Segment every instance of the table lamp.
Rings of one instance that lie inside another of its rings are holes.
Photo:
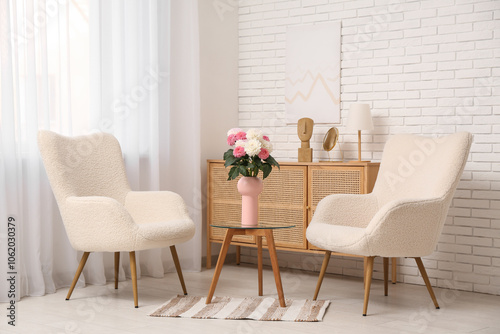
[[[350,130],[358,130],[358,160],[352,162],[370,162],[368,161],[361,161],[361,130],[373,130],[374,128],[369,104],[358,103],[354,103],[350,105],[347,129]]]

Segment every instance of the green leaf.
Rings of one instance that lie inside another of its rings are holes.
[[[224,153],[223,158],[225,160],[227,160],[229,157],[234,156],[233,153],[234,150],[233,149],[229,149]]]
[[[246,166],[240,165],[239,168],[239,173],[240,173],[244,176],[249,176],[248,174],[248,170],[244,167]]]
[[[227,159],[226,157],[225,165],[224,163],[225,167],[226,167],[230,166],[237,162],[240,158],[237,158],[231,155],[230,157],[229,155]]]
[[[263,174],[263,178],[264,180],[267,176],[268,177],[272,170],[272,166],[268,163],[264,163],[266,164],[263,164],[262,168]]]
[[[271,156],[269,156],[266,160],[266,162],[272,165],[273,166],[275,166],[279,168],[280,169],[279,163]]]
[[[231,180],[235,179],[238,175],[239,174],[238,167],[234,166],[236,167],[232,167],[229,172],[228,179],[226,180]]]

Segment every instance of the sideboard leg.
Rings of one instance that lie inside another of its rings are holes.
[[[262,246],[262,236],[256,236],[257,240],[256,239],[257,244],[258,254],[258,294],[259,296],[263,296],[263,273]]]

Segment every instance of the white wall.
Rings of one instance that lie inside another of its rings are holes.
[[[424,260],[433,285],[490,293],[500,294],[500,17],[500,1],[448,0],[403,1],[373,0],[338,1],[332,0],[241,0],[239,11],[239,125],[244,128],[261,126],[270,136],[276,149],[273,155],[280,160],[296,160],[299,143],[294,125],[286,125],[284,117],[285,35],[287,26],[341,20],[342,26],[341,98],[342,104],[341,140],[348,159],[356,159],[356,136],[345,131],[345,115],[350,103],[360,101],[371,103],[376,129],[363,135],[364,150],[363,159],[379,160],[385,142],[391,134],[406,132],[420,134],[453,133],[459,131],[471,131],[474,136],[470,159],[462,178],[436,252]],[[362,263],[352,258],[336,259],[330,262],[329,272],[362,276]],[[279,254],[281,264],[294,268],[310,269],[311,262],[317,271],[322,260],[298,254]],[[399,281],[423,284],[413,260],[399,259]],[[312,144],[315,160],[327,158],[320,148],[323,135],[331,125],[315,126]],[[255,261],[254,252],[244,248],[245,261]]]
[[[222,9],[213,5],[217,2],[210,0],[199,0],[200,56],[200,78],[201,108],[201,156],[202,164],[201,169],[203,190],[203,254],[206,256],[206,159],[222,159],[223,153],[227,150],[226,135],[227,130],[238,125],[238,24],[237,9],[232,7],[225,8],[223,15],[219,15]],[[213,247],[213,254],[217,253],[219,247]]]

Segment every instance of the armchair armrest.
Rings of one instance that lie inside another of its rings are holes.
[[[410,199],[392,201],[383,206],[376,214],[370,222],[365,231],[369,241],[369,246],[371,253],[381,256],[400,257],[420,257],[428,255],[433,252],[445,221],[448,206],[444,198]]]
[[[131,216],[119,202],[112,198],[108,197],[97,196],[79,197],[71,196],[66,199],[65,205],[63,213],[65,226],[70,242],[75,249],[85,251],[125,251],[134,249],[136,236],[138,228]]]
[[[191,220],[188,213],[186,205],[181,196],[173,192],[167,191],[132,191],[127,194],[125,201],[125,207],[137,224],[175,220]]]
[[[311,224],[318,222],[329,224],[356,227],[366,227],[378,209],[378,204],[376,196],[373,193],[360,195],[358,194],[338,194],[330,195],[324,198],[319,202],[311,222]]]

